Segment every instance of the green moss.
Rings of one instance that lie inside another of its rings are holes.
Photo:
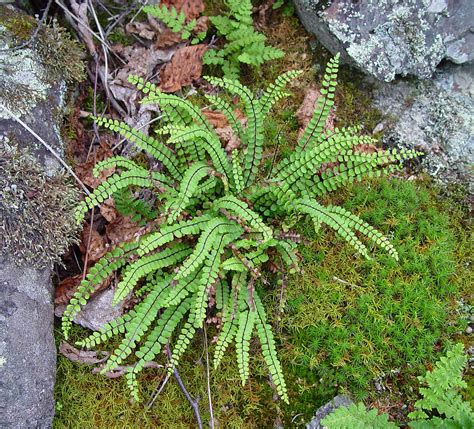
[[[384,179],[355,186],[345,192],[348,198],[342,206],[359,214],[372,225],[388,233],[400,254],[400,263],[394,263],[386,255],[381,255],[368,262],[353,256],[352,250],[331,234],[321,233],[314,235],[311,245],[302,247],[304,275],[292,277],[288,285],[288,300],[282,325],[286,329],[281,339],[284,365],[302,388],[302,394],[292,402],[292,413],[302,412],[307,420],[316,407],[339,391],[349,391],[359,397],[364,397],[371,389],[373,378],[388,374],[393,369],[401,370],[401,380],[423,371],[426,363],[434,361],[438,354],[436,345],[445,343],[459,328],[455,323],[455,299],[470,283],[469,275],[463,267],[469,254],[468,244],[452,230],[458,226],[461,219],[457,213],[438,201],[436,194],[424,183]],[[396,388],[408,393],[412,384],[399,382]],[[311,225],[301,225],[301,229],[309,233]],[[336,199],[340,202],[341,194]]]

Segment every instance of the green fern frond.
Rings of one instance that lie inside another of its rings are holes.
[[[177,197],[170,200],[166,206],[166,210],[168,211],[168,223],[175,221],[187,206],[191,198],[197,190],[200,181],[209,174],[210,170],[209,166],[203,162],[198,162],[189,167],[184,174]]]
[[[292,81],[299,77],[303,72],[299,70],[295,70],[293,71],[289,71],[277,77],[274,83],[271,83],[262,95],[259,101],[259,108],[265,117],[272,108],[276,102],[283,98],[288,96],[289,94],[283,91],[287,84]]]
[[[139,306],[135,306],[131,317],[126,326],[126,332],[122,341],[107,361],[102,371],[104,373],[115,368],[127,358],[131,354],[142,337],[154,321],[163,304],[163,300],[170,292],[169,286],[170,278],[156,285],[153,290],[146,296]]]
[[[216,201],[213,205],[216,210],[224,209],[229,211],[241,219],[247,222],[254,230],[262,233],[265,241],[271,239],[273,235],[272,230],[264,223],[262,219],[257,213],[250,209],[246,203],[231,195],[228,195]]]
[[[368,259],[370,259],[366,246],[359,240],[351,228],[352,222],[348,222],[348,220],[342,217],[337,213],[332,211],[313,200],[308,200],[302,199],[297,202],[295,208],[298,212],[309,214],[314,221],[324,223],[330,227],[341,237],[345,240],[359,253]]]
[[[398,428],[398,426],[392,422],[388,422],[388,414],[382,414],[378,415],[377,409],[373,409],[368,412],[362,402],[357,404],[352,404],[348,407],[339,407],[322,420],[322,424],[329,429],[365,429],[369,428],[376,429],[385,429]]]
[[[105,280],[111,273],[127,264],[132,256],[136,253],[139,244],[135,242],[130,242],[121,244],[109,252],[96,262],[94,266],[90,268],[84,280],[82,280],[73,296],[66,307],[62,319],[62,331],[67,340],[73,319],[80,310],[82,306],[86,304],[91,295],[94,291],[96,286]]]
[[[95,118],[95,120],[98,125],[109,129],[121,135],[141,149],[147,152],[163,164],[175,180],[180,180],[182,176],[179,170],[179,162],[171,150],[156,140],[137,130],[132,128],[127,123],[101,117]]]
[[[318,98],[313,115],[298,142],[297,147],[303,150],[311,146],[317,136],[321,135],[331,108],[334,104],[334,95],[337,84],[337,76],[340,56],[338,52],[334,57],[330,59],[326,67],[320,92],[321,96]]]
[[[237,362],[240,376],[243,386],[247,382],[249,375],[249,358],[250,340],[255,323],[256,312],[249,310],[239,312],[238,327],[235,339]]]
[[[286,384],[280,362],[278,358],[273,333],[271,327],[267,322],[266,315],[263,305],[257,293],[254,293],[254,300],[256,311],[256,320],[255,320],[257,332],[262,348],[262,353],[265,361],[268,367],[274,384],[280,397],[287,403],[289,402]]]
[[[113,194],[114,201],[116,210],[123,216],[130,216],[131,220],[142,225],[146,223],[146,221],[150,221],[154,219],[158,216],[158,211],[153,209],[150,203],[134,196],[130,190],[126,188],[123,188]]]
[[[191,253],[191,249],[187,246],[181,243],[177,243],[171,247],[165,249],[157,253],[148,256],[144,256],[129,265],[125,271],[122,280],[118,283],[113,300],[113,306],[124,300],[136,285],[140,279],[157,270],[175,264],[187,256]]]

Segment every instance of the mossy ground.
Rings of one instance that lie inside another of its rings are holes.
[[[463,327],[457,320],[456,299],[468,296],[472,280],[467,216],[454,200],[445,200],[429,180],[393,179],[367,181],[337,192],[325,201],[343,205],[389,235],[400,253],[399,265],[379,251],[370,262],[355,256],[350,247],[326,230],[315,235],[309,224],[300,224],[297,229],[310,239],[300,246],[304,274],[290,277],[286,290],[286,302],[278,336],[278,347],[290,394],[290,407],[275,400],[256,341],[253,346],[250,381],[242,388],[232,352],[227,354],[218,370],[211,370],[211,388],[214,414],[220,428],[266,428],[282,421],[286,427],[295,427],[309,421],[315,409],[339,392],[348,391],[379,406],[415,399],[416,379]],[[172,377],[151,409],[130,402],[125,380],[110,380],[91,373],[90,367],[69,362],[66,358],[59,356],[56,395],[59,406],[54,428],[149,428],[156,427],[185,428],[196,427],[192,410]],[[289,53],[284,59],[266,64],[260,71],[243,73],[243,81],[255,91],[262,88],[287,69],[303,69],[303,77],[291,88],[296,96],[282,102],[266,126],[270,152],[276,149],[282,153],[291,151],[298,129],[294,116],[309,84],[316,84],[328,54],[319,49],[315,51],[310,48],[310,39],[296,18],[278,14],[270,29],[266,30],[269,43]],[[369,96],[359,87],[360,79],[349,69],[343,69],[337,100],[337,126],[362,123],[370,134],[380,118],[380,113],[370,107]],[[206,369],[201,334],[197,336],[179,367],[181,376],[191,395],[200,398],[200,410],[205,423],[209,417],[206,387]],[[144,370],[141,376],[142,397],[146,400],[164,377],[164,369]],[[274,314],[279,304],[279,286],[264,295],[269,314]],[[380,383],[389,389],[377,395],[372,378],[387,374]],[[208,2],[207,14],[221,14],[219,2]],[[86,334],[77,327],[73,334],[78,338]],[[209,328],[209,340],[215,333]],[[160,363],[167,363],[164,354]]]
[[[382,401],[373,388],[373,378],[385,374],[389,376],[381,383],[390,386],[390,392],[383,393],[384,401],[415,399],[416,375],[423,374],[427,364],[434,362],[453,334],[463,329],[463,325],[456,322],[456,298],[468,292],[471,281],[469,269],[469,243],[466,237],[462,210],[458,211],[440,200],[435,189],[428,181],[408,181],[401,179],[380,179],[355,185],[333,197],[331,201],[359,213],[362,217],[390,235],[401,255],[399,264],[378,253],[371,262],[354,255],[352,249],[326,231],[314,235],[309,225],[302,224],[299,229],[310,237],[310,242],[300,247],[304,274],[291,276],[286,289],[287,299],[279,337],[279,351],[289,387],[291,406],[284,406],[274,399],[256,342],[249,383],[242,388],[232,353],[227,354],[220,369],[211,371],[211,386],[214,414],[221,427],[239,428],[270,427],[280,419],[289,427],[307,422],[316,408],[341,391],[348,391],[359,397]],[[111,380],[91,373],[91,367],[75,364],[59,355],[58,376],[56,395],[60,407],[55,422],[55,428],[67,428],[75,421],[80,428],[194,427],[194,418],[191,410],[174,379],[170,380],[152,408],[130,403],[125,381],[121,379]],[[180,374],[191,394],[199,397],[202,416],[206,422],[209,415],[207,401],[205,356],[202,346],[203,337],[198,335],[180,367]],[[142,395],[146,400],[163,379],[164,369],[144,370],[141,376]],[[278,307],[279,290],[267,290],[266,304],[270,309]],[[84,337],[85,331],[76,327],[74,338]],[[103,348],[109,350],[113,348],[112,342]],[[167,364],[163,355],[159,363]],[[391,369],[401,372],[390,375]]]

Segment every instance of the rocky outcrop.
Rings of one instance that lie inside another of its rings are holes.
[[[422,78],[427,78],[431,76],[440,62],[445,59],[458,64],[470,62],[474,59],[474,8],[471,0],[306,0],[293,0],[301,20],[308,31],[316,35],[319,41],[333,53],[340,52],[345,60],[378,79],[391,82],[397,75],[412,75]]]
[[[427,81],[411,80],[400,80],[389,83],[377,83],[374,95],[374,104],[387,118],[377,127],[384,132],[383,141],[386,146],[413,148],[424,152],[421,165],[434,179],[444,184],[457,183],[467,185],[472,196],[474,190],[472,168],[474,161],[474,68],[469,66],[459,66],[447,64],[437,70],[432,79]]]
[[[55,405],[53,392],[56,369],[56,352],[53,331],[54,314],[53,307],[53,289],[51,281],[51,259],[41,260],[41,255],[47,253],[51,256],[50,249],[41,248],[41,237],[48,233],[44,213],[32,209],[29,219],[21,219],[23,204],[28,207],[41,201],[52,202],[49,198],[43,199],[43,193],[48,192],[45,181],[23,190],[26,181],[22,177],[22,172],[34,164],[41,174],[42,180],[59,177],[59,163],[24,126],[19,124],[12,116],[17,117],[52,146],[58,154],[63,155],[63,146],[60,133],[66,90],[66,80],[48,65],[52,58],[44,59],[39,50],[29,46],[16,50],[8,49],[22,42],[35,29],[36,20],[9,7],[0,5],[0,145],[5,154],[10,154],[12,158],[0,163],[1,186],[0,193],[0,283],[0,427],[7,429],[51,428]],[[18,227],[20,231],[28,229],[33,236],[24,240],[18,246],[33,245],[26,251],[12,252],[16,235],[10,233],[12,228]],[[61,224],[63,212],[56,212],[57,218],[51,222],[52,226]],[[55,202],[62,207],[59,191],[55,190]],[[20,168],[12,174],[16,160],[21,160]],[[20,222],[26,222],[29,228],[21,228]],[[35,181],[35,174],[30,174],[27,179]],[[18,255],[30,255],[23,259]],[[39,254],[31,253],[40,250]]]

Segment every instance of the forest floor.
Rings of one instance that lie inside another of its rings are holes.
[[[464,332],[473,318],[471,288],[472,245],[469,207],[464,207],[462,190],[441,188],[427,177],[412,170],[393,177],[369,180],[353,185],[326,198],[325,202],[342,205],[390,236],[400,255],[400,264],[382,255],[370,261],[354,256],[350,247],[328,231],[314,233],[312,225],[302,224],[297,228],[309,238],[300,245],[302,273],[288,277],[282,302],[280,288],[265,290],[265,303],[276,327],[278,348],[289,391],[290,405],[285,405],[274,396],[261,355],[251,352],[251,380],[242,387],[232,356],[225,356],[220,369],[211,372],[210,382],[216,427],[234,428],[291,427],[304,427],[316,409],[339,393],[348,393],[403,423],[417,398],[417,376],[423,374],[450,344],[462,341],[468,348],[470,339]],[[54,428],[195,428],[194,414],[176,382],[171,379],[151,406],[131,402],[125,380],[107,378],[93,373],[90,365],[76,363],[59,354],[56,389],[57,410]],[[288,53],[284,58],[266,63],[259,71],[243,70],[242,81],[254,91],[263,89],[280,74],[291,69],[303,70],[303,74],[291,88],[292,96],[282,101],[265,127],[267,140],[275,143],[266,150],[283,154],[295,150],[288,142],[294,141],[300,127],[296,116],[310,90],[317,89],[325,64],[330,56],[304,29],[289,7],[285,6],[265,16],[256,14],[257,26],[268,37],[268,43]],[[100,88],[100,80],[92,66],[88,81],[84,82],[63,133],[69,145],[69,156],[86,185],[96,186],[91,170],[95,162],[121,150],[115,139],[94,128],[86,113],[106,111],[120,117]],[[65,303],[82,275],[82,267],[98,259],[110,243],[132,230],[129,220],[119,219],[108,222],[103,211],[92,225],[86,224],[80,243],[66,259],[67,269],[58,270],[57,304]],[[362,125],[370,135],[382,118],[382,113],[371,107],[370,89],[359,72],[343,66],[337,93],[333,126]],[[180,374],[191,395],[199,399],[199,407],[204,422],[209,421],[209,409],[203,335],[198,335],[180,365]],[[130,14],[107,36],[121,56],[130,45],[130,56],[148,55],[140,40],[140,22],[145,22],[144,14],[137,16],[133,27]],[[166,372],[159,368],[144,370],[139,379],[143,397],[148,399],[164,380]],[[206,90],[206,85],[199,77],[192,86],[186,85],[177,92],[201,104],[200,91]],[[116,79],[112,94],[121,97],[119,105],[131,103],[132,96],[119,86]],[[208,1],[203,16],[222,12],[223,3]],[[85,336],[86,328],[74,327],[70,344]],[[128,66],[116,71],[118,75],[135,71]],[[111,351],[117,344],[112,340],[102,347]],[[58,346],[63,339],[58,324],[57,337]],[[209,325],[207,335],[213,337],[216,329]],[[203,75],[213,72],[205,65]],[[467,378],[472,388],[472,374]]]

